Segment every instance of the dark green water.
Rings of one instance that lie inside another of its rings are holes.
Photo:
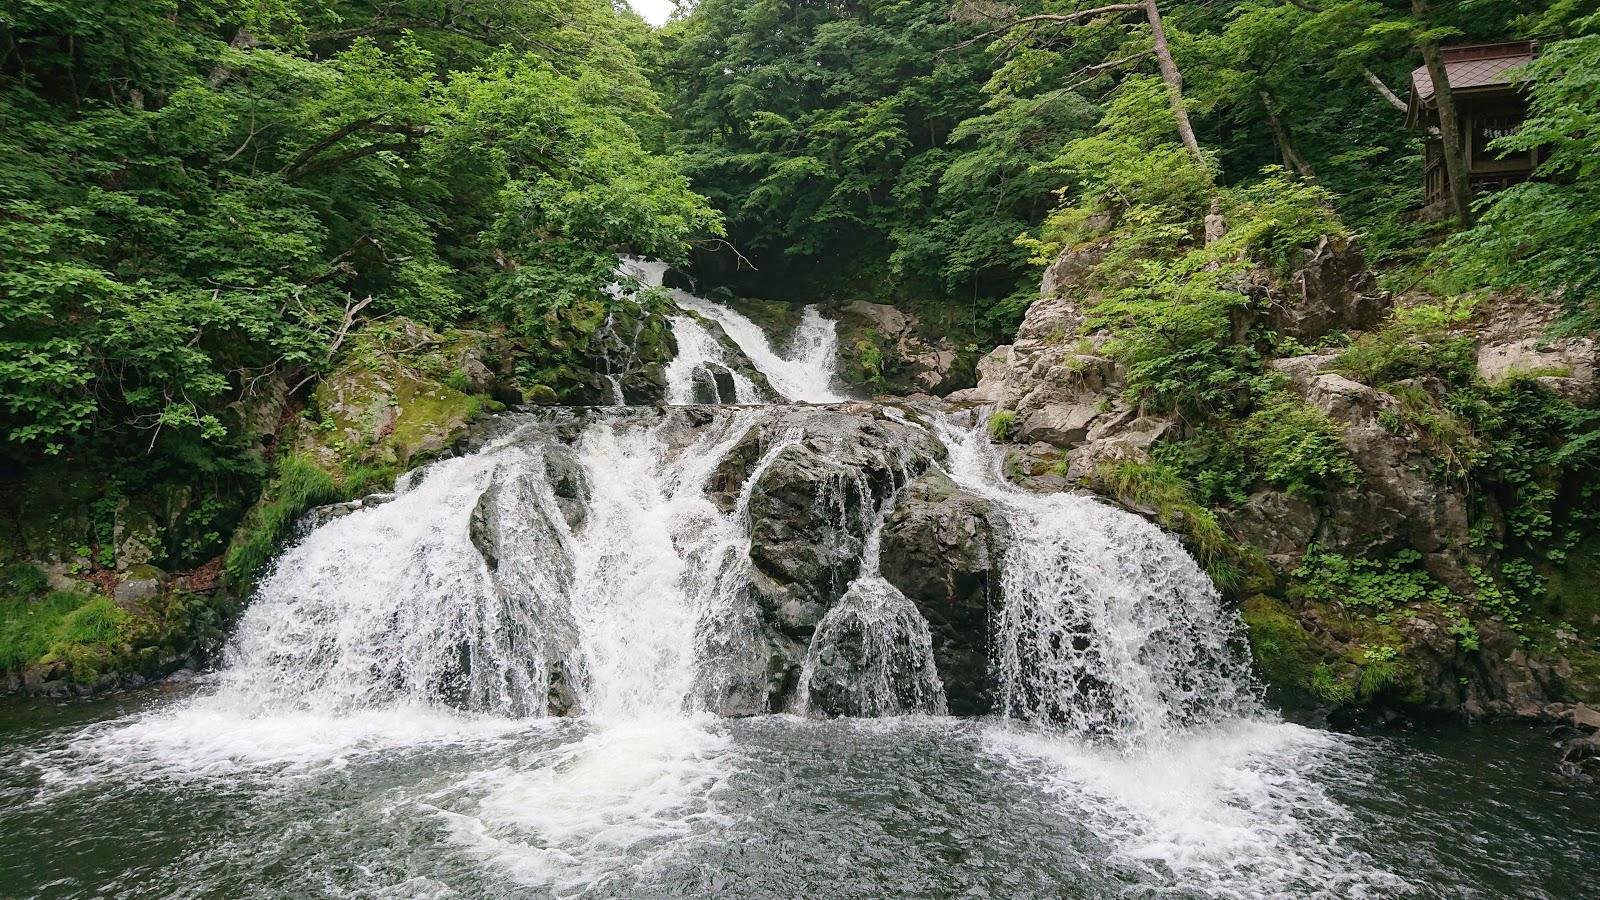
[[[1440,726],[1378,738],[1337,736],[1272,722],[1243,722],[1184,738],[1144,757],[1121,757],[1046,733],[949,718],[816,723],[783,716],[733,721],[678,719],[601,727],[579,721],[498,722],[394,711],[383,723],[209,720],[202,697],[150,694],[90,704],[0,704],[0,897],[1383,897],[1588,898],[1600,853],[1600,791],[1553,777],[1553,741],[1540,729]]]

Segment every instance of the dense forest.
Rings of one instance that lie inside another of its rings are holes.
[[[903,308],[959,348],[966,367],[1015,332],[1048,264],[1085,241],[1108,245],[1092,321],[1114,326],[1130,399],[1184,419],[1187,433],[1130,483],[1189,503],[1190,540],[1205,548],[1206,509],[1236,504],[1259,479],[1316,492],[1350,474],[1326,448],[1326,423],[1287,402],[1261,361],[1290,348],[1279,335],[1229,336],[1242,297],[1228,282],[1248,265],[1286,271],[1318,237],[1356,240],[1391,292],[1452,299],[1484,287],[1553,300],[1564,310],[1551,335],[1590,334],[1600,320],[1600,7],[1590,0],[1165,0],[1158,2],[702,0],[653,29],[621,2],[255,0],[248,2],[17,0],[0,11],[0,458],[7,515],[8,668],[38,657],[77,598],[35,622],[44,582],[27,560],[47,557],[72,577],[117,570],[133,504],[163,522],[140,561],[186,571],[227,559],[227,577],[244,586],[305,506],[371,489],[423,457],[335,445],[333,404],[315,393],[333,371],[384,367],[377,345],[434,352],[435,376],[470,414],[499,403],[581,401],[620,318],[639,317],[628,353],[662,336],[657,298],[614,283],[618,252],[664,259],[736,294],[784,301],[873,301]],[[1385,385],[1424,373],[1448,386],[1424,402],[1432,440],[1459,468],[1509,468],[1517,539],[1577,544],[1597,453],[1593,413],[1543,396],[1482,389],[1447,332],[1468,314],[1449,303],[1425,305],[1351,347],[1346,365]],[[1539,179],[1452,209],[1424,211],[1419,177],[1425,134],[1406,123],[1411,73],[1448,44],[1537,39],[1542,55],[1523,72],[1532,118],[1500,146],[1544,153]],[[498,387],[455,373],[457,347],[489,334]],[[1210,216],[1227,221],[1226,238],[1207,240]],[[301,451],[322,440],[322,471]]]

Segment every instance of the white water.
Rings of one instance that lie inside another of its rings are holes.
[[[985,748],[1035,788],[1055,796],[1111,843],[1118,859],[1208,897],[1389,897],[1410,890],[1403,881],[1345,845],[1353,841],[1347,812],[1319,787],[1331,767],[1348,764],[1352,749],[1338,737],[1279,721],[1261,709],[1236,615],[1224,609],[1214,585],[1176,539],[1141,518],[1085,496],[1026,492],[1003,479],[998,454],[980,428],[961,428],[939,418],[934,427],[950,452],[945,467],[955,483],[1001,507],[1016,537],[1002,559],[1001,606],[992,617],[997,705],[1006,722],[987,731]]]
[[[667,388],[666,401],[669,405],[686,405],[698,402],[752,404],[761,402],[760,392],[748,377],[731,367],[723,346],[701,323],[688,316],[672,316],[670,321],[678,347],[678,353],[666,369]],[[722,397],[714,373],[720,368],[734,383],[734,396]],[[697,387],[702,395],[697,398]]]
[[[785,353],[775,349],[769,336],[749,318],[723,305],[679,289],[666,289],[670,297],[681,307],[715,321],[765,377],[783,400],[807,403],[835,403],[849,398],[834,389],[837,366],[837,325],[823,316],[815,305],[806,306]],[[691,403],[693,369],[708,360],[725,364],[720,348],[704,328],[687,317],[675,317],[672,324],[683,355],[687,343],[690,356],[675,373],[669,369],[669,403]],[[648,286],[660,288],[668,266],[658,261],[624,258],[621,271]],[[738,402],[753,402],[741,397]]]
[[[801,670],[795,708],[801,714],[819,713],[812,690],[822,668],[842,668],[848,676],[832,687],[844,694],[831,700],[843,715],[877,717],[919,713],[942,715],[948,713],[944,689],[936,667],[928,622],[915,605],[880,573],[884,512],[877,512],[863,548],[860,573],[818,623]]]

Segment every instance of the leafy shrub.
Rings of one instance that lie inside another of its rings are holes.
[[[1361,336],[1335,360],[1334,370],[1370,385],[1381,387],[1400,380],[1426,374],[1440,376],[1454,383],[1468,383],[1476,373],[1475,347],[1470,337],[1453,334],[1449,329],[1470,319],[1473,310],[1470,302],[1445,306],[1426,304],[1396,310],[1385,327]]]
[[[1306,498],[1319,497],[1330,484],[1358,484],[1359,473],[1342,441],[1343,428],[1318,409],[1289,394],[1273,395],[1262,408],[1248,417],[1236,433],[1252,471],[1268,483]]]
[[[1341,555],[1323,553],[1313,546],[1292,574],[1295,582],[1291,590],[1300,596],[1325,602],[1336,602],[1345,606],[1381,612],[1417,602],[1433,602],[1444,606],[1454,600],[1452,593],[1420,567],[1421,554],[1413,550],[1401,550],[1386,560],[1350,559]]]
[[[27,562],[11,562],[0,569],[0,596],[27,598],[44,592],[48,585],[46,573],[37,566]]]

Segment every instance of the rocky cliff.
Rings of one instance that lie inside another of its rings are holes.
[[[1051,268],[1014,341],[980,360],[978,385],[949,399],[985,405],[995,434],[1009,442],[1010,475],[1035,490],[1093,490],[1180,532],[1242,607],[1261,674],[1284,705],[1312,716],[1370,708],[1562,719],[1575,704],[1600,701],[1600,591],[1590,579],[1597,566],[1594,439],[1600,353],[1592,338],[1552,336],[1553,307],[1520,298],[1492,295],[1446,299],[1415,294],[1394,299],[1378,289],[1353,242],[1323,241],[1307,250],[1287,277],[1256,268],[1233,280],[1232,333],[1219,339],[1254,360],[1237,406],[1206,412],[1153,406],[1131,390],[1116,326],[1095,319],[1096,306],[1112,290],[1099,275],[1105,244],[1068,249]]]

